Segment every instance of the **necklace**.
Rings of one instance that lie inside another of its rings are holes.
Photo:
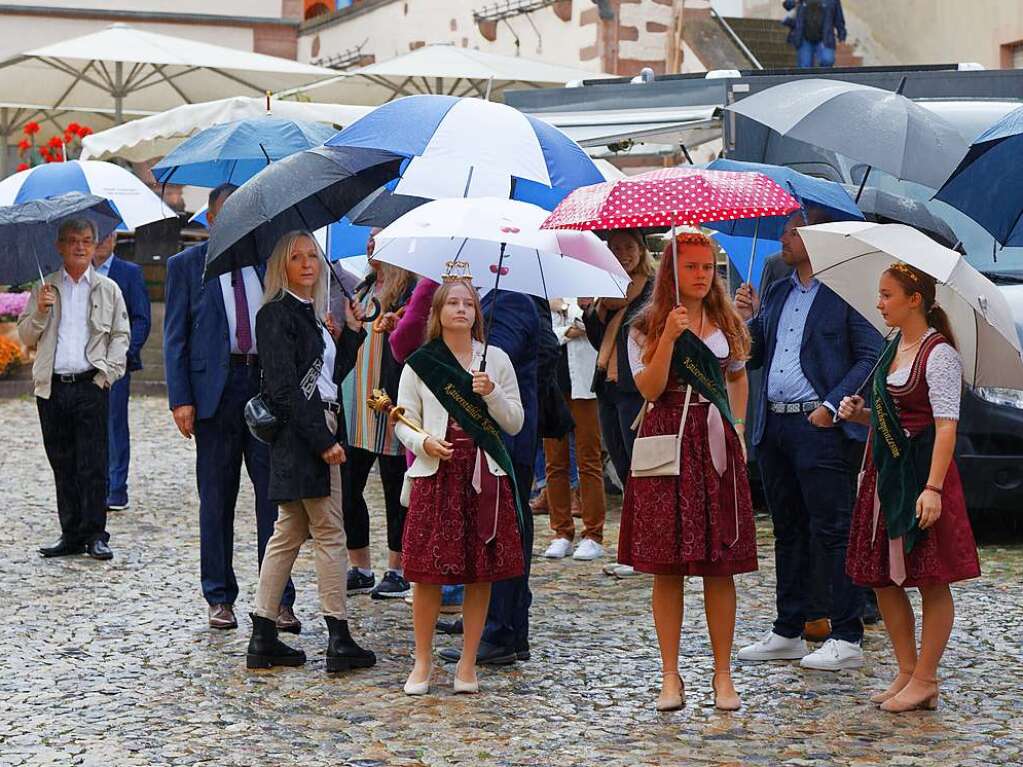
[[[923,335],[913,343],[908,346],[904,346],[900,343],[897,350],[900,355],[907,353],[916,347],[919,346],[923,339]]]

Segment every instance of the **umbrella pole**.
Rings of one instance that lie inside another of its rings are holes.
[[[750,260],[746,283],[752,286],[752,274],[755,261],[756,249],[758,242],[758,238],[760,218],[758,217],[755,221],[755,225],[750,254]]]
[[[676,307],[680,305],[680,291],[678,274],[676,227],[673,223],[672,228],[672,269],[674,277],[675,297],[675,305]]]
[[[880,364],[883,354],[879,354],[879,357],[859,387],[854,391],[853,396],[857,396],[861,394],[864,389],[873,378]],[[882,341],[887,343],[891,338],[896,329],[892,327]],[[838,423],[841,419],[836,411],[833,417],[833,423]]]
[[[480,372],[486,371],[486,358],[489,345],[489,339],[491,332],[496,311],[496,307],[499,296],[498,291],[500,279],[503,267],[503,261],[505,257],[506,243],[501,243],[498,265],[494,288],[494,300],[491,306],[487,323],[486,334],[480,368]]]
[[[685,144],[680,142],[680,148],[682,153],[686,160],[689,165],[693,165],[694,164],[691,156]]]
[[[868,165],[865,173],[862,179],[856,195],[855,202],[858,204],[865,187],[870,174],[873,167]]]

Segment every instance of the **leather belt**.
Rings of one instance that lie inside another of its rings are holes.
[[[322,400],[323,407],[325,411],[337,414],[340,414],[341,410],[341,403],[334,401],[326,400]]]
[[[775,414],[805,414],[813,412],[823,404],[821,400],[810,400],[801,402],[789,403],[768,402],[768,411]]]
[[[236,354],[232,353],[230,356],[230,362],[231,366],[254,366],[258,365],[258,355],[254,354]]]
[[[91,381],[98,373],[98,369],[90,369],[83,372],[68,374],[53,374],[53,381],[66,384],[72,384],[87,381]]]

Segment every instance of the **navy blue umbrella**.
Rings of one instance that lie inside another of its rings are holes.
[[[934,197],[958,209],[979,224],[1004,246],[1023,246],[1023,163],[1019,162],[1023,154],[1023,106],[1011,112],[981,134],[972,142],[966,155]]]
[[[240,186],[269,164],[301,151],[321,145],[337,132],[330,126],[317,123],[296,121],[268,116],[235,121],[212,126],[188,138],[154,166],[153,172],[157,182],[183,184],[212,188],[227,182]]]
[[[107,198],[72,192],[49,198],[33,200],[16,205],[0,207],[0,284],[20,285],[58,269],[63,262],[56,248],[57,234],[61,223],[70,217],[83,217],[92,220],[97,226],[99,238],[104,239],[121,224],[121,219]]]

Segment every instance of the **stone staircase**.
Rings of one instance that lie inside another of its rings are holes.
[[[787,42],[789,29],[778,20],[773,19],[729,17],[724,20],[749,49],[765,69],[779,69],[794,68],[796,64],[796,51]],[[836,52],[836,67],[857,67],[863,64],[862,58],[856,55],[854,49],[847,43],[839,43]]]

